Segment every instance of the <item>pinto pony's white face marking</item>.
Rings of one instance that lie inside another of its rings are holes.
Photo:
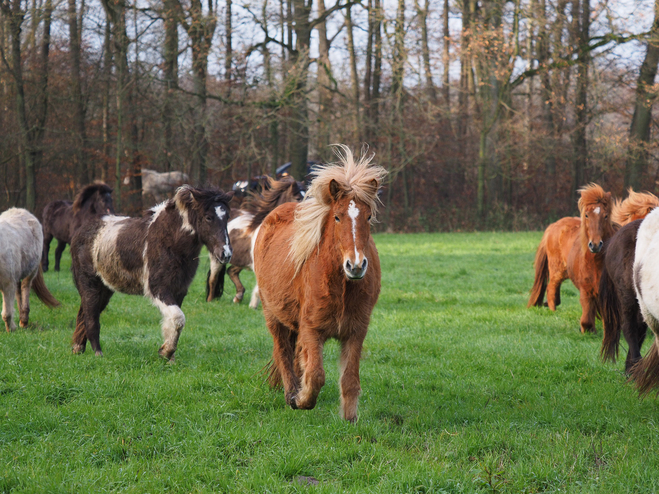
[[[225,215],[226,217],[226,212],[224,208],[221,206],[217,206],[215,209],[217,215],[220,220],[224,219]]]
[[[595,208],[593,212],[594,212],[594,213],[599,215],[601,210],[599,206]]]

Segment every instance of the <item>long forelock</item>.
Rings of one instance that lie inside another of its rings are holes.
[[[586,252],[588,248],[588,239],[586,235],[586,224],[585,219],[586,209],[591,206],[602,206],[609,214],[613,208],[612,201],[602,187],[597,184],[592,183],[579,189],[581,196],[578,203],[581,219],[580,239],[582,246],[582,251]],[[614,231],[612,219],[612,215],[610,214],[602,226],[602,234],[604,239],[610,238]]]
[[[294,233],[291,241],[290,256],[295,265],[296,273],[318,245],[321,239],[323,226],[330,211],[333,199],[329,192],[331,182],[336,181],[340,196],[361,201],[370,207],[373,222],[375,219],[380,201],[377,194],[379,187],[387,173],[383,167],[371,164],[374,154],[364,154],[356,161],[350,149],[344,145],[336,145],[335,149],[339,162],[321,166],[313,173],[314,177],[304,200],[295,208]],[[373,181],[377,184],[374,188]]]

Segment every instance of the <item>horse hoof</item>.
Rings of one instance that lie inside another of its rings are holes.
[[[95,352],[95,356],[99,357],[103,357],[103,352],[100,350],[99,350]]]
[[[27,319],[26,321],[21,320],[19,323],[21,328],[24,328],[28,326],[28,323]]]
[[[74,344],[72,347],[72,353],[75,354],[80,354],[84,353],[86,348],[84,345],[78,344]]]
[[[296,394],[292,393],[286,393],[285,396],[286,403],[294,410],[298,409],[298,408],[296,400]]]
[[[175,350],[166,350],[164,349],[164,345],[160,348],[158,352],[161,357],[167,360],[172,361],[174,360],[174,356]]]
[[[236,304],[238,304],[242,302],[242,299],[241,299],[236,296],[233,299],[233,303]]]

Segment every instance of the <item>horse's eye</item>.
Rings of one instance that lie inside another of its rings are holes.
[[[205,217],[206,221],[211,222],[213,221],[213,217],[210,215],[206,215]]]
[[[338,216],[335,215],[335,221],[338,222],[340,221]]]
[[[588,214],[587,215],[586,213],[585,218],[588,218]]]
[[[371,217],[373,216],[369,215],[368,220],[366,220],[370,222],[371,221]]]

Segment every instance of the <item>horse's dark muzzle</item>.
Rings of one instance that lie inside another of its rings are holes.
[[[604,241],[600,240],[599,244],[594,244],[591,240],[588,244],[588,247],[591,252],[591,253],[596,254],[600,252],[603,246],[603,242]]]

